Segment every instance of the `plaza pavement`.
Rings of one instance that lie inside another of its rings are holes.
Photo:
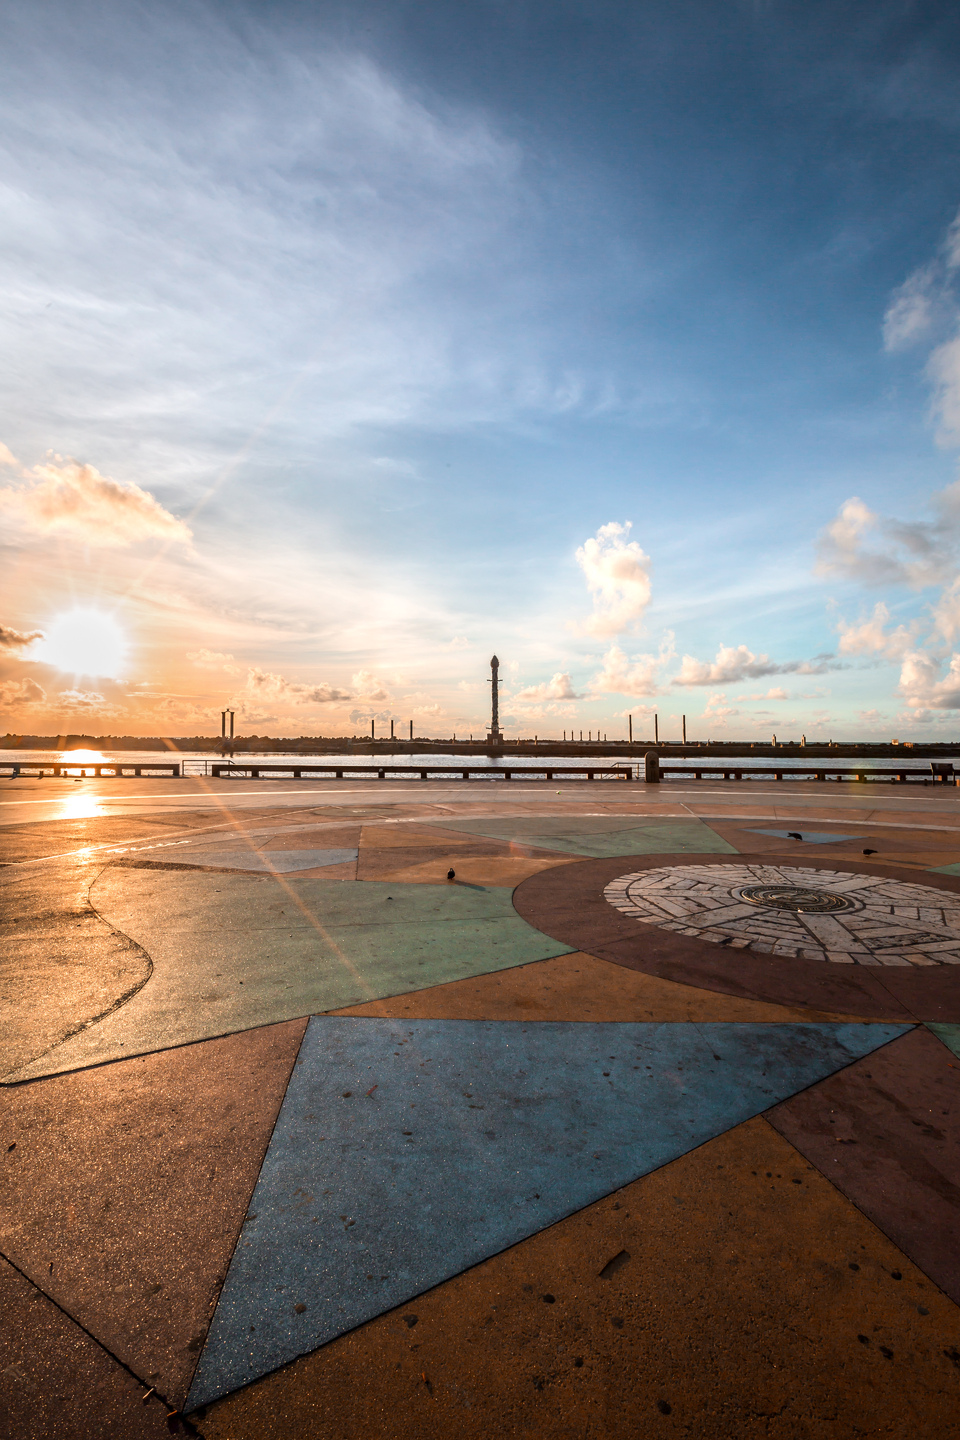
[[[0,782],[3,954],[0,963],[0,1437],[132,1437],[192,1433],[218,1440],[296,1436],[846,1437],[955,1435],[960,1394],[960,957],[960,791],[953,788],[779,783],[346,782],[20,779]],[[751,910],[737,899],[743,880],[798,881],[848,907],[834,917]]]

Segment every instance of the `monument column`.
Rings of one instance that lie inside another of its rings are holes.
[[[502,744],[502,737],[499,725],[499,713],[498,694],[499,680],[498,676],[499,666],[498,656],[494,655],[490,662],[492,675],[491,677],[492,697],[491,724],[487,739],[489,744],[499,748]]]

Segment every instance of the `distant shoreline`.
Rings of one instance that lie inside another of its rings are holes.
[[[589,742],[542,739],[505,740],[498,748],[481,741],[372,739],[368,737],[306,738],[289,739],[253,736],[236,738],[226,751],[236,756],[353,754],[359,756],[413,755],[536,756],[547,758],[641,758],[651,750],[669,758],[726,757],[731,759],[766,758],[886,759],[935,758],[960,754],[960,741],[891,743],[887,742],[780,743],[740,741],[721,741],[677,743],[650,740]],[[220,756],[225,747],[220,737],[45,736],[9,735],[0,738],[0,751],[66,751],[82,749],[137,752],[166,751],[173,755],[190,753]]]

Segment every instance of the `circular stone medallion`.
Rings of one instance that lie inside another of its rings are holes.
[[[785,885],[762,885],[742,888],[739,892],[740,898],[752,904],[766,908],[791,911],[795,913],[833,913],[857,908],[852,900],[840,895],[805,887]]]
[[[661,867],[619,877],[605,886],[604,897],[615,908],[638,921],[737,950],[743,949],[780,956],[871,966],[928,967],[960,964],[960,895],[927,886],[877,876],[786,865],[719,863]]]

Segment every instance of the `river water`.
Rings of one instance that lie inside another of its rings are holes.
[[[488,772],[491,780],[505,770],[542,769],[548,765],[558,773],[566,768],[599,770],[632,763],[636,774],[643,776],[643,760],[639,757],[573,757],[510,755],[496,757],[437,753],[421,754],[369,754],[351,753],[289,756],[268,753],[257,755],[249,752],[235,757],[237,766],[258,762],[266,765],[300,766],[314,764],[329,766],[444,767],[456,774],[465,769]],[[126,766],[181,763],[184,777],[210,775],[212,763],[223,763],[219,756],[199,752],[104,750],[49,751],[33,750],[0,750],[0,775],[17,764],[26,765],[60,763],[78,767],[119,762]],[[736,758],[661,756],[661,765],[682,767],[684,771],[748,768],[767,772],[816,769],[888,771],[894,776],[900,767],[929,773],[929,760],[905,751],[902,760],[838,758],[832,762],[821,756],[805,759],[795,752],[782,758],[766,756]],[[744,775],[744,780],[764,777]],[[960,761],[960,749],[953,761]]]

